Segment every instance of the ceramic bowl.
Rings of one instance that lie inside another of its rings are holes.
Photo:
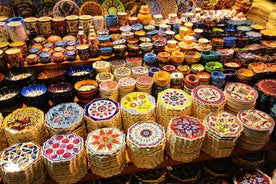
[[[76,58],[76,52],[74,51],[67,51],[64,55],[67,61],[74,61]]]
[[[97,96],[98,88],[98,83],[94,80],[83,80],[76,82],[74,86],[75,92],[76,90],[76,94],[78,98],[79,99],[85,100],[89,99],[92,99],[96,97]]]
[[[240,68],[242,64],[241,63],[239,60],[235,59],[228,59],[230,60],[225,60],[224,63],[224,67],[228,69],[236,69],[236,70]]]
[[[57,104],[65,102],[73,102],[73,101],[75,97],[75,92],[72,84],[68,83],[56,83],[51,85],[48,87],[49,97],[50,95],[50,100],[55,104]]]
[[[108,56],[112,55],[113,49],[112,47],[101,47],[100,50],[100,55],[104,56]]]
[[[65,75],[66,71],[61,69],[54,69],[50,70],[45,70],[40,73],[39,74],[37,78],[38,81],[43,84],[48,84],[46,85],[60,82],[63,80],[64,80]]]
[[[96,73],[92,66],[86,65],[79,65],[81,66],[76,66],[69,68],[66,72],[66,80],[71,83],[73,84],[78,81],[85,79],[91,79],[95,78]]]
[[[158,62],[163,63],[168,63],[170,60],[170,55],[171,57],[170,53],[166,52],[159,52],[157,55]]]
[[[47,52],[42,52],[39,56],[41,63],[49,63],[51,60],[51,54]]]
[[[214,71],[223,71],[223,65],[219,62],[213,61],[209,61],[211,62],[206,63],[205,68],[206,71],[210,73]]]
[[[152,50],[153,46],[153,44],[152,43],[144,42],[143,43],[139,43],[141,44],[139,45],[141,50],[145,53],[148,52],[150,52]]]
[[[28,106],[32,106],[37,107],[39,108],[40,106],[48,103],[47,88],[45,85],[39,84],[33,84],[35,85],[31,85],[24,87],[21,91],[21,95],[23,98],[24,103]]]
[[[12,109],[15,107],[20,107],[22,104],[22,100],[20,95],[20,91],[17,87],[13,86],[5,86],[0,89],[0,106],[1,112],[3,112],[7,110]]]
[[[36,71],[32,69],[24,68],[18,68],[20,69],[15,69],[8,72],[5,76],[5,82],[9,85],[13,85],[17,86],[21,88],[28,85],[33,83],[34,82],[35,82],[37,75]]]
[[[242,82],[246,83],[250,81],[253,77],[254,76],[254,72],[249,69],[245,68],[242,68],[238,70],[237,73],[237,77],[240,82]]]

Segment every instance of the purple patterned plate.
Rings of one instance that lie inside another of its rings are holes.
[[[162,6],[159,0],[148,0],[148,4],[150,11],[152,15],[161,14],[162,10]]]

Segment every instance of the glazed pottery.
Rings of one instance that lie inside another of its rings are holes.
[[[52,33],[52,29],[51,25],[52,27],[51,23],[52,19],[51,17],[41,17],[38,19],[39,33],[39,34],[44,35],[51,35]]]
[[[66,25],[67,33],[69,34],[76,35],[78,31],[79,21],[79,16],[75,15],[70,15],[65,17],[66,21]]]
[[[8,28],[5,22],[0,22],[0,42],[7,42],[9,38],[9,35]]]
[[[51,60],[51,54],[50,54],[47,52],[42,52],[39,56],[41,64],[42,63],[49,63]]]
[[[9,22],[7,25],[10,38],[13,42],[24,41],[27,39],[26,31],[23,24],[19,21],[14,21],[16,22]]]
[[[36,17],[27,17],[29,18],[25,18],[24,21],[26,26],[26,30],[29,31],[30,35],[32,33],[37,34],[39,33],[38,20]]]
[[[150,24],[152,19],[152,15],[151,14],[148,6],[146,5],[142,5],[140,8],[140,10],[137,16],[138,20],[138,22],[144,25],[146,25]]]
[[[118,19],[117,15],[113,14],[109,14],[105,16],[106,26],[107,28],[114,27],[118,25]]]
[[[93,17],[90,15],[83,15],[79,16],[79,26],[82,26],[85,33],[88,33],[89,31],[90,26],[94,25],[93,24]]]
[[[65,18],[61,17],[54,17],[52,20],[52,28],[53,34],[63,37],[66,36],[67,32],[66,26],[66,22]]]
[[[128,17],[128,16],[127,12],[119,12],[117,13],[119,26],[123,26],[127,25]]]
[[[13,68],[14,67],[22,67],[24,64],[24,60],[23,55],[21,51],[21,49],[17,48],[10,48],[9,50],[8,48],[5,52],[8,63],[9,66]]]
[[[101,30],[105,29],[104,28],[105,22],[104,21],[104,17],[102,16],[94,16],[93,19],[94,23],[94,27],[96,31]]]
[[[78,54],[81,60],[85,60],[89,58],[90,57],[89,50],[89,46],[87,45],[78,45],[77,48]]]

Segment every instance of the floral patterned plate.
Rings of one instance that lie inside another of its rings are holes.
[[[80,153],[80,152],[83,148],[83,139],[80,137],[74,134],[57,134],[59,135],[55,135],[46,141],[43,146],[43,157],[52,162],[59,162],[68,161],[70,160],[78,154]]]
[[[149,8],[152,15],[161,14],[162,10],[162,6],[159,0],[148,0],[148,1],[147,3]]]
[[[163,91],[158,94],[158,103],[160,103],[166,107],[168,109],[177,110],[184,109],[191,106],[191,104],[190,95],[183,91],[184,90],[176,89],[171,89],[171,88]]]
[[[248,170],[242,169],[236,173],[233,179],[234,183],[237,184],[250,183],[266,184],[270,184],[272,183],[270,177],[265,174],[262,172],[258,170]]]
[[[224,91],[226,95],[233,99],[237,101],[244,102],[250,102],[254,101],[258,98],[258,94],[256,90],[250,86],[246,84],[240,83],[230,83],[225,87]]]
[[[40,151],[40,147],[31,142],[24,142],[26,143],[21,143],[15,144],[4,150],[1,155],[0,160],[0,165],[5,171],[6,172],[16,172],[23,171],[33,163],[37,160],[39,159]]]
[[[69,15],[78,15],[79,11],[79,7],[74,1],[70,0],[61,0],[57,2],[53,8],[53,13],[54,17],[57,16],[65,17]]]
[[[208,85],[201,85],[199,86],[194,88],[192,92],[193,95],[195,99],[196,99],[203,103],[208,104],[214,104],[214,105],[218,104],[218,105],[224,102],[225,101],[225,97],[223,91],[214,86]]]
[[[105,14],[117,14],[119,12],[125,12],[125,8],[123,3],[119,0],[104,0],[102,4],[102,7]]]

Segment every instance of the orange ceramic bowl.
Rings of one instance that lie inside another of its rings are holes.
[[[77,96],[78,98],[83,100],[92,99],[96,97],[98,90],[98,83],[94,80],[82,80],[75,83],[74,87],[77,93]]]

